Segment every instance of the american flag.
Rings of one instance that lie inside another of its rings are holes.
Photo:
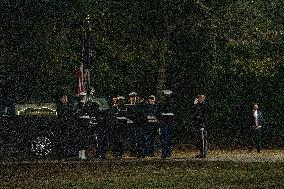
[[[79,96],[82,92],[86,92],[86,90],[84,80],[84,70],[83,63],[81,63],[79,68],[77,72],[78,80],[77,95]]]
[[[91,73],[93,65],[92,66],[93,60],[93,56],[91,48],[91,38],[90,40],[91,35],[90,33],[91,31],[89,19],[89,15],[86,19],[84,26],[85,30],[84,29],[85,33],[83,41],[83,43],[82,58],[81,63],[79,69],[77,73],[78,77],[78,84],[77,93],[78,97],[81,93],[86,93],[87,91],[89,92],[91,84]]]

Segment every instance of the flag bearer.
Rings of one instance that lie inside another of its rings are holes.
[[[77,109],[78,117],[79,115],[80,128],[73,128],[77,130],[72,132],[76,132],[76,136],[75,141],[76,139],[76,145],[78,149],[79,153],[79,159],[84,160],[86,160],[87,156],[86,158],[85,143],[85,138],[84,134],[85,128],[89,125],[90,121],[90,116],[88,110],[89,109],[87,105],[87,93],[83,92],[81,92],[80,95],[80,101],[78,104]]]

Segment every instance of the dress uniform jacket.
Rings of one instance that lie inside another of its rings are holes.
[[[171,104],[168,102],[164,103],[160,103],[159,106],[159,115],[158,117],[160,129],[160,138],[162,150],[162,158],[165,158],[170,157],[171,153],[171,152],[172,132],[175,124],[175,117]]]

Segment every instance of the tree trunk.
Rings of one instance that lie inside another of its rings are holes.
[[[163,90],[166,89],[166,60],[167,44],[165,40],[162,40],[161,43],[161,47],[159,61],[160,59],[158,72],[157,89],[157,93],[160,100],[162,100],[163,94]]]

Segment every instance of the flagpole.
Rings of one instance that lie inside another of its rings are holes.
[[[84,66],[84,74],[83,72],[84,78],[84,84],[85,92],[87,92],[87,97],[89,97],[91,88],[91,73],[93,65],[92,59],[93,53],[92,55],[91,44],[91,29],[90,20],[90,16],[88,15],[85,20],[84,23],[83,31],[84,31],[83,45],[82,58],[82,62]]]

